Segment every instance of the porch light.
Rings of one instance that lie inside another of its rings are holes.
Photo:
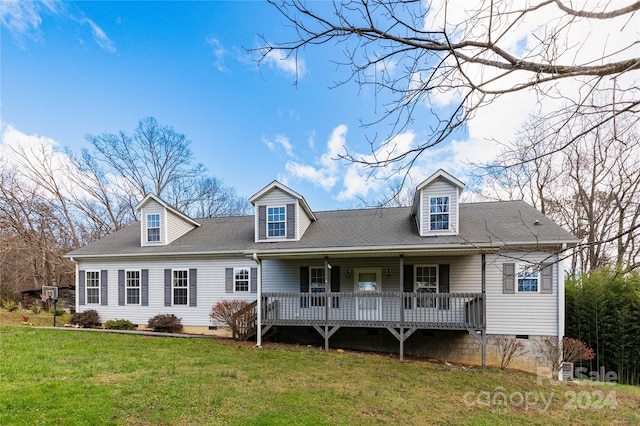
[[[391,276],[391,272],[389,268],[387,268],[386,272],[386,276]]]
[[[351,275],[351,273],[349,269],[347,269],[346,272],[346,277],[350,277]]]

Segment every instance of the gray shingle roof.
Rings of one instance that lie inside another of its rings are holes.
[[[315,252],[373,250],[434,250],[458,247],[462,249],[530,245],[558,245],[564,243],[576,243],[577,239],[527,203],[520,201],[504,201],[460,204],[459,216],[460,230],[458,235],[422,237],[418,234],[415,218],[410,215],[411,207],[327,211],[315,213],[318,220],[312,223],[299,241],[263,242],[257,244],[254,240],[254,216],[207,218],[197,220],[201,225],[166,246],[140,247],[140,223],[138,222],[68,254],[69,257],[162,255],[175,254],[208,254],[275,253]]]

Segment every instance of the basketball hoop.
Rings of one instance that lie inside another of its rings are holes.
[[[58,300],[58,286],[42,286],[41,299],[43,303],[53,301],[53,326],[56,327],[57,302]]]

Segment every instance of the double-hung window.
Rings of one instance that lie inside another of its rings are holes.
[[[415,273],[416,283],[416,293],[418,293],[416,300],[416,307],[421,308],[435,308],[435,298],[432,294],[437,293],[438,289],[438,266],[434,265],[426,265],[424,266],[416,266]]]
[[[286,210],[284,206],[279,207],[268,207],[267,212],[267,223],[268,237],[286,237]]]
[[[234,268],[234,292],[249,292],[250,273],[248,268]]]
[[[100,271],[86,271],[86,279],[85,283],[86,287],[86,304],[100,304]]]
[[[309,276],[310,280],[309,291],[312,293],[326,293],[326,286],[325,271],[324,267],[310,267],[309,270]],[[325,306],[325,297],[318,297],[311,295],[311,306]]]
[[[539,286],[539,270],[534,266],[520,266],[517,275],[517,292],[538,292]]]
[[[147,214],[147,242],[160,242],[160,214]]]
[[[172,290],[173,294],[173,305],[188,305],[188,270],[173,270]]]
[[[126,305],[136,305],[140,304],[140,271],[136,270],[131,271],[126,271],[125,279],[126,293]]]
[[[443,196],[441,197],[430,197],[429,205],[430,219],[430,231],[445,230],[449,230],[450,212],[449,196]]]

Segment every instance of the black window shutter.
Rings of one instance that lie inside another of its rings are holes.
[[[253,293],[257,293],[257,278],[258,280],[257,273],[257,267],[252,267],[250,270],[250,275],[251,273],[250,280],[250,292]]]
[[[125,271],[123,270],[118,270],[118,305],[123,306],[121,305],[125,305]]]
[[[340,266],[333,265],[330,273],[331,277],[330,292],[335,293],[340,292]],[[339,308],[339,297],[332,297],[332,302],[331,307],[335,308]]]
[[[80,270],[79,272],[78,283],[78,304],[81,305],[85,305],[85,287],[86,271],[84,270]]]
[[[233,293],[234,291],[233,272],[233,268],[225,268],[225,292],[228,293]]]
[[[197,307],[197,269],[189,269],[189,307]]]
[[[100,281],[101,279],[100,288],[100,293],[101,291],[100,299],[101,305],[105,306],[108,305],[108,271],[106,270],[101,270],[100,273]]]
[[[172,304],[171,289],[172,285],[172,273],[171,269],[165,269],[164,272],[164,306],[171,306]]]
[[[258,216],[259,236],[259,240],[263,240],[267,238],[266,229],[267,213],[266,206],[259,206],[258,209]]]
[[[450,293],[450,264],[439,264],[439,293]],[[449,296],[439,296],[439,309],[445,310],[449,310]]]
[[[295,204],[286,204],[286,217],[287,239],[295,239]]]
[[[540,292],[543,294],[551,294],[553,289],[552,278],[552,264],[543,264],[541,272],[541,285]]]
[[[511,294],[515,293],[515,263],[503,263],[503,294]]]
[[[143,306],[147,306],[149,305],[148,301],[149,287],[148,282],[149,270],[144,268],[141,272],[141,305]]]
[[[309,293],[309,267],[304,267],[300,267],[300,293]],[[307,308],[309,300],[308,297],[301,297],[300,304],[301,308]]]
[[[403,292],[410,293],[414,292],[414,270],[413,265],[404,265],[404,273]],[[413,305],[411,297],[407,296],[404,301],[404,309],[412,309]]]

